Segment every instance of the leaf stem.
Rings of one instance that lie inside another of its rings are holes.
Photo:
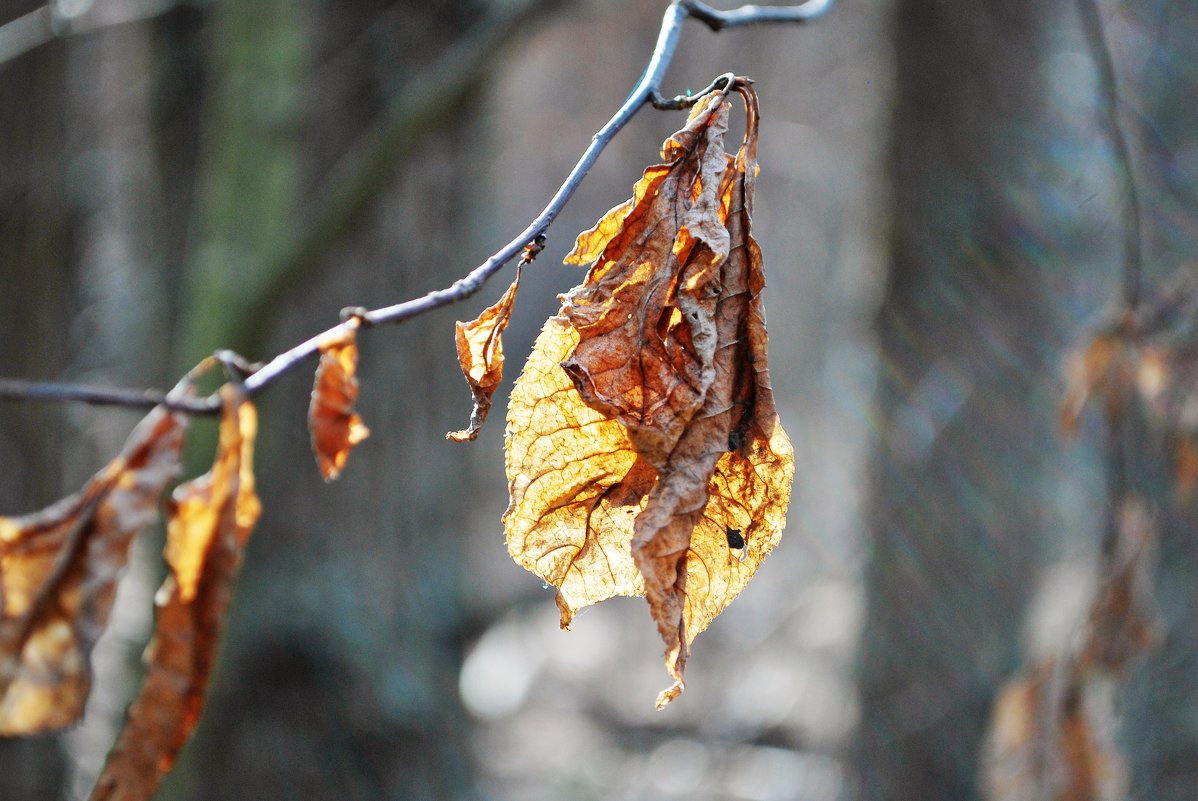
[[[665,11],[656,43],[645,70],[616,112],[596,134],[576,164],[542,211],[513,239],[464,276],[447,287],[396,304],[366,311],[360,315],[361,328],[397,323],[465,299],[476,293],[491,277],[547,231],[615,135],[647,104],[669,109],[684,108],[690,99],[682,96],[666,100],[660,93],[660,85],[675,53],[684,21],[691,16],[715,31],[757,23],[806,22],[824,14],[832,5],[834,0],[810,0],[800,5],[776,7],[749,5],[726,11],[719,11],[695,0],[673,0]],[[216,415],[222,407],[217,394],[202,398],[170,397],[157,390],[131,390],[67,384],[0,379],[0,398],[24,400],[52,400],[146,409],[160,404],[175,411],[199,415]],[[336,338],[349,324],[344,322],[305,340],[271,359],[247,377],[243,385],[247,395],[253,396],[290,370],[318,353],[320,342]],[[710,89],[728,89],[727,74],[714,81]]]

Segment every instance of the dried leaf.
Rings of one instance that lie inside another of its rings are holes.
[[[358,354],[356,342],[357,318],[350,318],[338,336],[320,343],[320,361],[317,371],[308,415],[312,446],[321,474],[325,481],[332,481],[338,477],[346,464],[350,450],[369,436],[370,432],[353,409],[359,390],[356,374]]]
[[[658,698],[659,708],[680,693],[689,644],[739,593],[781,535],[793,471],[793,454],[777,419],[766,364],[766,334],[760,294],[765,284],[760,253],[749,232],[752,190],[756,169],[756,95],[742,86],[749,117],[745,142],[734,160],[723,149],[730,103],[723,92],[698,102],[686,126],[665,142],[665,164],[646,169],[629,202],[609,212],[594,229],[582,234],[570,259],[597,258],[584,283],[565,296],[560,314],[547,322],[511,398],[506,461],[512,500],[505,517],[509,549],[516,561],[556,586],[564,626],[581,607],[615,595],[645,594],[667,648],[666,663],[676,683]]]
[[[656,477],[656,471],[637,458],[622,424],[585,405],[560,364],[576,346],[579,336],[564,318],[552,317],[546,322],[509,400],[506,463],[512,500],[504,516],[509,552],[515,561],[557,588],[562,628],[568,627],[578,609],[617,595],[643,595],[643,581],[630,555],[634,522]]]
[[[716,345],[714,311],[719,293],[719,265],[728,255],[728,233],[719,217],[723,177],[729,166],[723,143],[731,104],[720,94],[696,105],[687,125],[664,143],[662,154],[668,163],[648,168],[634,189],[630,209],[615,208],[591,231],[581,234],[574,256],[588,255],[606,241],[585,282],[567,294],[561,313],[580,334],[580,342],[563,366],[588,404],[625,424],[636,449],[658,468],[701,403],[716,374],[712,362]],[[608,237],[617,217],[620,226]]]
[[[147,651],[148,670],[141,692],[129,710],[127,721],[92,795],[92,801],[144,801],[151,796],[185,744],[200,715],[243,550],[261,509],[254,487],[252,461],[257,425],[256,411],[240,390],[228,385],[221,390],[224,406],[217,454],[211,471],[177,488],[173,497],[166,552],[170,573],[155,598],[158,611],[154,637]]]
[[[716,352],[713,362],[715,378],[700,408],[669,453],[659,481],[637,523],[632,552],[646,583],[646,595],[667,649],[665,662],[676,683],[658,698],[659,709],[682,692],[684,667],[691,641],[737,595],[781,536],[793,472],[793,453],[777,418],[769,378],[766,351],[767,338],[761,295],[765,283],[760,251],[750,233],[751,198],[756,168],[756,97],[750,93],[746,98],[750,113],[746,141],[736,159],[727,217],[730,251],[719,272],[720,295],[714,312]],[[746,542],[744,560],[720,566],[720,557],[728,552],[731,532]]]
[[[1126,765],[1116,746],[1109,710],[1102,711],[1103,698],[1089,693],[1090,686],[1073,662],[1050,659],[1035,666],[1029,673],[1003,685],[996,700],[982,756],[982,784],[986,801],[1023,801],[1027,799],[1052,799],[1056,801],[1102,801],[1124,797],[1127,785]]]
[[[1183,504],[1187,504],[1192,500],[1195,488],[1198,487],[1198,448],[1190,436],[1180,435],[1175,437],[1174,448],[1174,477],[1177,500]]]
[[[448,433],[445,438],[457,442],[473,441],[481,429],[492,405],[492,397],[501,382],[504,360],[501,336],[510,319],[521,275],[519,266],[514,281],[496,303],[486,309],[473,322],[456,322],[456,347],[459,364],[472,392],[474,404],[468,428]]]
[[[1151,577],[1156,557],[1156,532],[1146,502],[1129,496],[1120,500],[1113,523],[1117,527],[1114,553],[1107,558],[1103,580],[1092,601],[1082,637],[1070,652],[1045,660],[1001,688],[994,706],[982,761],[982,780],[987,801],[1018,801],[1032,798],[1065,801],[1101,801],[1126,797],[1127,769],[1115,739],[1112,723],[1114,695],[1131,659],[1160,643],[1158,615],[1151,593]]]
[[[1083,670],[1099,670],[1110,676],[1120,676],[1132,660],[1158,646],[1162,638],[1162,627],[1153,592],[1153,576],[1155,572],[1158,539],[1154,521],[1147,504],[1141,497],[1125,497],[1118,504],[1114,523],[1117,527],[1114,552],[1110,557],[1100,586],[1089,611],[1079,659]]]
[[[1107,420],[1112,423],[1122,415],[1133,392],[1145,378],[1138,369],[1138,352],[1132,341],[1121,330],[1109,330],[1097,335],[1082,351],[1069,354],[1066,364],[1066,390],[1060,415],[1060,425],[1067,436],[1076,436],[1082,411],[1093,397],[1103,401]]]
[[[158,500],[166,485],[178,475],[186,418],[158,407],[139,423],[116,458],[94,476],[81,491],[40,512],[20,518],[0,518],[0,735],[40,733],[71,725],[81,716],[91,680],[89,659],[92,648],[108,621],[117,579],[126,564],[130,544],[135,535],[158,518]]]

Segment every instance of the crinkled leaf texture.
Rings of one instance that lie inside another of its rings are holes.
[[[649,167],[634,188],[634,198],[609,212],[594,228],[581,234],[567,262],[593,261],[583,284],[564,296],[561,311],[546,323],[510,400],[506,446],[511,502],[504,518],[510,555],[557,588],[563,627],[584,607],[616,595],[645,595],[666,647],[666,665],[675,683],[658,697],[659,709],[682,692],[685,663],[693,640],[740,592],[781,536],[793,473],[793,452],[778,420],[768,374],[761,255],[749,229],[756,172],[757,101],[747,82],[739,81],[748,116],[746,139],[734,158],[724,148],[731,102],[726,92],[715,93],[697,103],[685,127],[664,142],[662,164]]]
[[[118,576],[126,564],[131,541],[135,535],[158,518],[158,501],[165,487],[178,476],[186,418],[157,407],[133,430],[120,454],[93,477],[81,491],[40,512],[20,518],[0,518],[0,735],[41,733],[71,725],[81,716],[91,681],[89,659],[93,646],[108,622]]]
[[[356,343],[357,319],[352,317],[338,335],[319,343],[320,357],[311,398],[308,417],[312,446],[321,474],[326,482],[338,478],[344,468],[353,447],[366,439],[370,433],[360,417],[353,410],[359,391],[356,371],[359,357]]]
[[[252,459],[257,420],[255,409],[240,390],[228,384],[221,391],[224,404],[217,455],[210,472],[176,488],[170,510],[166,554],[170,571],[156,598],[157,618],[154,636],[147,651],[147,674],[138,698],[132,704],[124,727],[91,797],[92,801],[143,801],[150,798],[182,749],[199,718],[215,660],[224,619],[229,608],[242,552],[262,509],[254,488]]]
[[[474,321],[456,323],[455,332],[456,350],[459,364],[473,395],[473,407],[468,427],[462,430],[447,433],[446,438],[457,443],[474,440],[483,426],[492,404],[492,397],[501,382],[504,362],[502,335],[510,320],[522,270],[518,265],[515,279],[497,302],[483,311]]]

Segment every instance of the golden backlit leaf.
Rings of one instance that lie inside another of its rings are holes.
[[[321,474],[326,482],[337,478],[344,468],[352,448],[367,438],[371,432],[353,410],[359,391],[357,376],[358,351],[356,343],[357,318],[351,318],[342,328],[342,332],[336,337],[320,343],[320,360],[311,397],[308,417],[312,446]]]
[[[510,553],[516,561],[556,587],[564,626],[579,608],[616,595],[645,594],[667,650],[666,663],[675,683],[657,699],[660,708],[679,694],[689,645],[744,587],[781,535],[793,471],[793,453],[777,418],[768,376],[761,254],[750,234],[751,197],[756,170],[757,98],[745,82],[737,84],[749,111],[746,138],[735,160],[724,151],[730,103],[724,91],[699,101],[685,127],[668,139],[662,151],[667,163],[646,170],[630,201],[608,213],[595,228],[581,235],[571,259],[596,258],[583,284],[564,296],[560,314],[548,321],[513,392],[508,418],[507,465],[512,501],[504,517]]]
[[[238,388],[227,385],[222,388],[223,410],[217,454],[211,471],[177,488],[173,498],[166,553],[170,573],[156,596],[157,616],[154,636],[147,651],[147,674],[138,698],[132,704],[124,727],[91,797],[92,801],[147,801],[185,744],[202,711],[207,686],[215,661],[223,623],[230,604],[242,552],[261,510],[254,486],[252,459],[258,420],[253,406]]]
[[[515,280],[495,304],[485,309],[476,319],[466,323],[456,322],[456,347],[459,363],[471,390],[474,404],[468,428],[448,433],[445,438],[458,443],[475,439],[484,423],[492,404],[492,397],[501,382],[504,362],[502,334],[510,319],[522,271],[518,265]]]
[[[656,471],[639,460],[622,425],[584,404],[560,364],[578,343],[578,335],[565,319],[552,316],[546,323],[515,386],[509,404],[505,459],[512,500],[504,516],[509,552],[515,561],[557,588],[562,627],[567,627],[577,610],[615,595],[643,595],[643,582],[630,553],[634,522],[656,477]]]
[[[109,619],[117,578],[126,565],[130,543],[137,533],[157,519],[160,493],[178,475],[186,418],[158,407],[139,423],[116,458],[95,475],[81,491],[40,512],[20,518],[0,518],[0,735],[28,734],[58,729],[73,724],[81,715],[91,681],[89,654]]]

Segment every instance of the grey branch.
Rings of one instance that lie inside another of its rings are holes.
[[[1125,231],[1125,253],[1123,299],[1127,307],[1134,308],[1140,302],[1142,293],[1142,244],[1140,200],[1130,146],[1119,116],[1119,92],[1115,64],[1106,35],[1100,9],[1096,0],[1077,0],[1083,26],[1097,71],[1105,109],[1109,134],[1116,153],[1116,158],[1121,172],[1128,209],[1128,219]]]
[[[393,305],[371,310],[359,315],[362,328],[400,322],[473,296],[489,279],[538,238],[545,234],[614,136],[647,104],[679,109],[687,104],[686,98],[664,99],[660,92],[661,82],[676,50],[683,23],[690,16],[716,31],[749,24],[810,21],[829,10],[834,0],[812,0],[797,6],[765,7],[750,5],[722,12],[694,0],[673,0],[664,14],[657,41],[645,70],[617,111],[597,133],[545,208],[513,239],[462,278],[447,287]],[[221,403],[215,396],[195,399],[167,399],[165,393],[0,379],[0,398],[77,401],[93,404],[145,408],[161,404],[173,409],[200,415],[218,414]],[[320,341],[328,341],[347,330],[344,321],[277,355],[244,380],[245,391],[252,396],[295,367],[318,354]],[[711,89],[725,90],[730,76],[722,76],[713,83]]]
[[[105,3],[98,7],[88,5],[80,15],[68,16],[59,12],[57,2],[50,2],[0,26],[0,66],[57,38],[89,33],[102,29],[153,18],[164,14],[176,6],[176,0],[129,0],[128,2]]]

